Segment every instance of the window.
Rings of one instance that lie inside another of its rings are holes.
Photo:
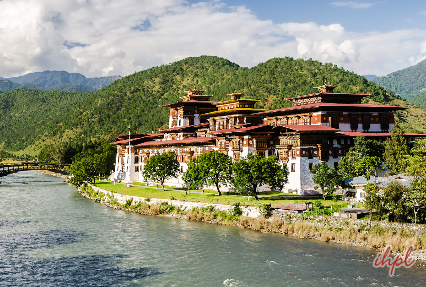
[[[363,119],[363,129],[364,131],[368,131],[370,128],[370,116],[364,116]]]
[[[306,125],[310,125],[310,118],[309,117],[305,117],[303,120],[303,124]]]
[[[384,130],[389,130],[389,118],[387,117],[382,117],[381,120],[381,130],[386,131]]]
[[[330,127],[333,128],[339,129],[339,117],[336,115],[334,115],[330,117]]]
[[[139,172],[139,166],[135,166],[135,172]]]
[[[312,170],[313,166],[313,163],[309,163],[309,170]]]
[[[351,119],[350,123],[351,125],[351,130],[352,130],[356,131],[358,128],[358,117],[356,116],[352,116]]]
[[[313,153],[312,149],[308,149],[308,159],[312,159],[313,157]]]
[[[135,165],[137,163],[139,163],[139,157],[137,156],[135,156],[134,161]]]
[[[296,170],[295,165],[297,164],[293,163],[291,165],[291,172],[295,172],[295,168]]]
[[[339,155],[338,150],[339,149],[335,148],[333,150],[333,158],[338,158]]]

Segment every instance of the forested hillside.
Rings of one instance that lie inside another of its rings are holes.
[[[167,127],[169,110],[159,106],[177,101],[185,94],[185,90],[191,89],[194,85],[206,90],[205,94],[211,94],[213,100],[222,100],[227,98],[226,94],[236,91],[245,93],[246,97],[260,100],[258,107],[273,109],[291,106],[286,98],[316,92],[313,87],[322,85],[325,79],[331,84],[337,85],[336,92],[346,92],[371,94],[370,99],[382,103],[387,103],[393,99],[387,95],[386,91],[365,78],[328,63],[324,64],[317,61],[286,58],[275,58],[251,68],[241,67],[225,59],[211,56],[203,56],[185,59],[171,64],[153,68],[133,74],[116,81],[84,99],[85,94],[80,94],[73,103],[69,102],[69,110],[60,104],[55,111],[47,114],[48,119],[37,118],[37,128],[27,132],[28,126],[21,125],[21,119],[26,123],[31,122],[34,107],[25,113],[25,104],[32,105],[31,99],[25,103],[24,97],[31,98],[31,92],[25,91],[15,92],[21,95],[22,105],[9,112],[7,117],[2,116],[0,122],[0,143],[6,140],[6,150],[24,150],[29,155],[40,149],[47,140],[52,138],[58,141],[71,140],[79,142],[104,138],[113,138],[121,133],[125,133],[129,124],[132,132],[144,133]],[[7,110],[2,102],[14,92],[1,94],[0,103],[0,114]],[[67,100],[71,101],[72,95],[78,94],[69,93]],[[48,94],[43,94],[44,99],[49,98]],[[6,118],[13,116],[12,122]],[[7,133],[2,132],[7,129]]]
[[[41,140],[40,144],[49,143],[56,135],[56,139],[67,140],[68,136],[64,132],[58,133],[62,124],[59,119],[77,104],[91,97],[94,93],[84,93],[62,92],[55,91],[49,92],[25,89],[19,89],[0,94],[0,144],[5,142],[5,150],[11,149],[16,150],[23,149],[29,146],[34,145],[37,140]],[[32,154],[37,154],[39,150],[33,151]]]
[[[426,103],[424,103],[424,100],[416,100],[416,97],[426,93],[426,60],[424,60],[413,66],[394,72],[384,77],[377,77],[372,80],[374,83],[385,88],[387,90],[392,91],[396,94],[400,95],[401,98],[406,99],[411,102],[426,108]]]

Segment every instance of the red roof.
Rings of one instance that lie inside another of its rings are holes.
[[[162,105],[162,107],[168,107],[174,105],[182,105],[184,103],[195,103],[199,104],[200,103],[205,103],[203,104],[207,103],[209,104],[220,103],[217,101],[201,101],[193,100],[189,100],[187,101],[180,101],[172,103],[166,105]]]
[[[287,100],[292,101],[290,100],[305,98],[322,95],[334,95],[339,96],[343,95],[356,96],[360,96],[365,97],[370,95],[368,94],[361,94],[343,93],[327,92],[324,92],[320,93],[316,93],[304,95],[299,96],[290,98],[287,98]]]
[[[165,132],[172,131],[174,131],[181,130],[191,128],[198,128],[202,127],[207,126],[210,124],[208,123],[201,123],[201,124],[185,126],[175,127],[167,129],[161,130],[159,131],[163,133]]]
[[[249,131],[254,130],[265,127],[270,127],[272,126],[264,125],[259,125],[255,126],[251,126],[246,128],[234,128],[228,129],[218,130],[214,132],[211,133],[215,134],[225,133],[240,132],[245,132]]]
[[[148,146],[159,145],[164,145],[179,144],[198,143],[203,143],[207,142],[212,141],[216,138],[214,137],[201,137],[197,138],[190,138],[179,140],[158,141],[152,141],[146,142],[136,145],[136,147]]]
[[[339,134],[342,136],[346,136],[355,137],[359,136],[372,137],[390,137],[391,135],[391,133],[387,132],[373,133],[375,132],[340,132]],[[422,137],[426,137],[426,134],[408,133],[404,133],[405,136]]]
[[[109,143],[115,145],[120,144],[124,144],[129,143],[129,139],[125,139],[123,140],[122,140],[111,143]],[[132,138],[131,137],[130,142],[144,138],[145,137],[141,137],[137,138]]]
[[[292,129],[298,131],[325,131],[336,132],[340,130],[338,129],[337,129],[325,126],[319,125],[281,125],[284,127]]]
[[[282,205],[274,207],[272,208],[276,209],[291,210],[299,211],[303,211],[307,210],[307,209],[306,205],[298,204],[285,204],[287,205]]]
[[[398,110],[409,109],[406,107],[401,107],[385,105],[363,104],[354,104],[334,103],[316,103],[312,104],[309,104],[305,105],[295,106],[284,108],[279,109],[260,112],[253,114],[254,115],[263,115],[267,116],[269,114],[284,112],[298,110],[310,109],[310,110],[314,109],[327,108],[331,107],[332,108],[344,108],[349,109],[347,108],[377,109]]]

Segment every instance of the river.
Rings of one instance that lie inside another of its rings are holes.
[[[64,183],[62,179],[42,174],[36,171],[24,171],[1,178],[0,191],[1,200],[0,219],[0,286],[239,286],[401,286],[426,286],[426,267],[398,268],[394,277],[388,277],[388,268],[373,268],[372,263],[376,253],[366,249],[292,238],[284,236],[258,233],[254,231],[167,218],[146,216],[112,209],[82,197],[73,186]]]

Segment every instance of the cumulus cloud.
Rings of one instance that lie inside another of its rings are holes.
[[[374,74],[383,75],[405,67],[426,56],[426,30],[405,30],[382,33],[354,33],[346,30],[340,24],[322,25],[313,22],[305,23],[283,23],[275,24],[271,21],[262,21],[244,6],[230,7],[219,1],[197,3],[191,5],[182,0],[125,0],[117,1],[95,0],[0,0],[0,76],[9,77],[35,71],[52,70],[65,70],[71,72],[79,72],[87,76],[127,75],[151,67],[170,63],[190,56],[213,55],[226,58],[242,66],[250,67],[274,57],[310,58],[324,62],[329,62],[361,74]]]
[[[373,6],[375,4],[373,3],[367,3],[352,1],[342,1],[338,2],[332,2],[331,5],[338,7],[347,7],[353,9],[367,9]]]

